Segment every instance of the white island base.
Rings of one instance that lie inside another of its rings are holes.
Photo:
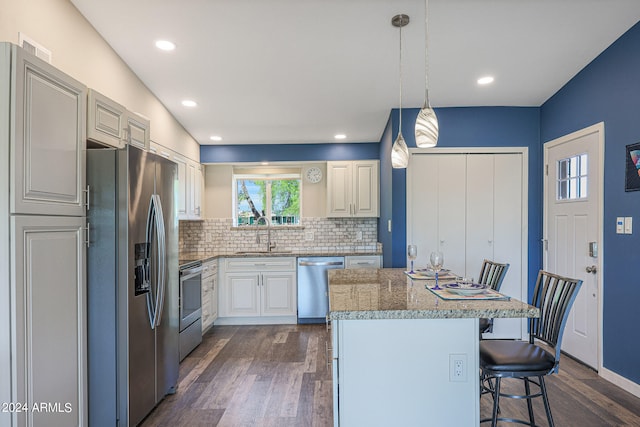
[[[459,427],[479,425],[479,342],[477,318],[449,318],[445,319],[334,319],[332,323],[334,408],[334,425],[344,427],[402,426],[407,427],[418,426]]]

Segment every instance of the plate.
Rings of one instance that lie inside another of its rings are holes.
[[[434,271],[430,269],[416,269],[416,274],[423,276],[431,277],[435,277],[435,271]],[[439,276],[443,276],[448,274],[451,271],[447,269],[441,269],[439,272]]]
[[[466,296],[470,295],[474,295],[482,293],[487,289],[487,285],[475,284],[469,284],[451,283],[443,285],[445,289],[446,289],[450,292],[461,295]]]

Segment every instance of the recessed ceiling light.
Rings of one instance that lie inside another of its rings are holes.
[[[346,138],[346,135],[344,134],[338,134],[334,135],[334,138],[338,140],[341,140]]]
[[[477,82],[480,85],[484,85],[492,83],[494,81],[494,77],[490,76],[485,76],[478,79]]]
[[[260,164],[264,166],[269,165],[269,162],[267,161],[262,161]]]
[[[173,42],[166,40],[158,40],[155,42],[155,46],[159,49],[163,50],[164,51],[170,51],[174,50],[176,46]]]
[[[210,135],[210,140],[215,141],[222,141],[222,137],[221,136],[213,135],[211,137]]]
[[[197,105],[197,103],[195,101],[187,99],[186,99],[182,101],[182,105],[186,107],[196,107]]]

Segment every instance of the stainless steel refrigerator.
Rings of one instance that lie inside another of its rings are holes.
[[[92,427],[134,426],[141,422],[165,395],[176,392],[179,359],[178,330],[178,233],[175,197],[177,185],[177,165],[164,158],[129,146],[124,149],[87,149],[87,180],[90,192],[87,214],[90,232],[88,254],[88,351],[89,423]]]

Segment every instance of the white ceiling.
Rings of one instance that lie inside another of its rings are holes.
[[[424,0],[108,0],[70,0],[197,141],[209,145],[211,134],[224,137],[220,144],[333,142],[333,134],[346,133],[348,142],[379,142],[391,109],[399,107],[398,70],[399,31],[389,23],[398,12],[408,14],[412,20],[403,30],[403,107],[421,107],[424,97]],[[540,106],[587,64],[640,19],[640,0],[429,0],[429,82],[432,107],[465,106]],[[156,39],[174,40],[178,49],[168,54],[153,47]],[[488,74],[495,76],[495,84],[479,88],[476,78]],[[180,104],[186,98],[197,100],[198,107],[189,110]]]

